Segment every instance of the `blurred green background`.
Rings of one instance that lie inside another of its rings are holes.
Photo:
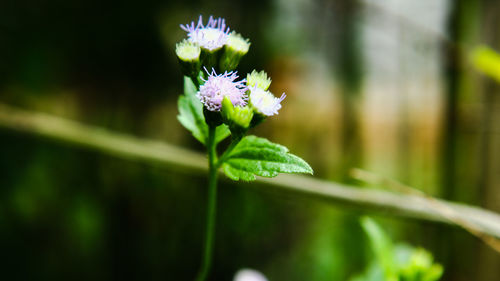
[[[500,212],[500,89],[496,82],[479,74],[470,63],[470,52],[478,43],[500,49],[499,20],[500,2],[492,0],[359,0],[186,1],[0,0],[0,103],[51,114],[137,136],[159,140],[202,152],[202,148],[177,121],[176,99],[182,91],[182,77],[173,48],[186,34],[178,26],[197,19],[198,15],[224,17],[229,26],[253,42],[239,69],[242,76],[254,69],[267,71],[272,78],[271,92],[288,94],[279,116],[268,119],[255,133],[287,146],[310,163],[319,178],[360,185],[349,176],[349,170],[357,166],[406,183],[434,196],[480,206]],[[206,178],[184,172],[115,158],[104,154],[2,129],[0,135],[0,280],[192,280],[199,266],[204,221]],[[211,280],[231,280],[238,269],[248,267],[260,270],[271,280],[345,280],[364,270],[373,257],[358,219],[367,213],[259,188],[256,184],[236,183],[223,179],[220,187],[215,257]],[[500,256],[463,230],[431,223],[388,217],[376,217],[392,239],[427,248],[446,269],[442,280],[500,280]]]

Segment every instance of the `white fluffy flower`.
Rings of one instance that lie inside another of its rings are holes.
[[[285,99],[286,95],[283,93],[280,98],[275,97],[271,92],[262,89],[256,86],[250,88],[250,92],[249,97],[251,106],[259,113],[268,116],[277,115],[278,111],[281,107],[281,102]]]

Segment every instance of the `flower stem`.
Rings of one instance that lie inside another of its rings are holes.
[[[207,143],[207,147],[209,166],[209,177],[208,194],[206,218],[206,226],[204,243],[204,247],[202,255],[201,267],[198,275],[196,279],[198,281],[203,281],[207,278],[212,262],[212,256],[215,233],[217,191],[217,168],[218,170],[217,160],[215,138],[215,133],[216,127],[212,126],[209,126],[209,133]]]
[[[216,164],[218,168],[219,167],[220,167],[226,159],[227,157],[230,153],[242,139],[242,135],[240,136],[234,136],[233,134],[232,139],[232,140],[230,144],[226,150],[219,159]]]

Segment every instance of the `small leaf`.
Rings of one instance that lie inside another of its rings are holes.
[[[216,128],[215,138],[215,142],[216,144],[223,140],[227,138],[231,133],[227,125],[223,124]]]
[[[228,177],[234,180],[243,180],[248,181],[255,180],[255,176],[270,177],[274,177],[281,173],[313,173],[311,167],[302,159],[294,155],[289,153],[286,147],[271,142],[266,139],[253,136],[246,136],[241,141],[227,157],[223,166],[224,171]]]
[[[184,77],[184,94],[187,96],[196,96],[197,90],[196,86],[195,85],[189,77],[185,76]]]
[[[179,114],[177,117],[180,123],[191,132],[194,137],[204,145],[208,136],[208,126],[205,121],[203,113],[203,106],[196,95],[197,90],[190,78],[184,76],[184,95],[179,96],[178,105]],[[218,143],[229,136],[230,132],[227,126],[223,124],[223,125],[217,127],[215,141]]]
[[[205,145],[206,138],[208,134],[208,128],[205,122],[204,117],[202,111],[202,106],[201,101],[197,100],[196,96],[186,95],[179,96],[178,105],[179,114],[177,117],[179,121],[185,128],[189,130],[196,139]]]

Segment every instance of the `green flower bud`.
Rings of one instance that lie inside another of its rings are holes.
[[[249,74],[247,74],[247,84],[248,88],[257,86],[256,87],[261,89],[265,91],[268,89],[271,83],[271,79],[268,77],[266,72],[264,71],[256,72],[258,71],[254,70]]]
[[[239,106],[234,106],[231,101],[228,97],[224,97],[222,104],[222,108],[221,113],[224,121],[229,127],[232,133],[239,134],[244,134],[248,129],[252,120],[253,116],[253,110],[246,106],[243,107]]]
[[[224,48],[224,51],[220,60],[220,67],[221,71],[231,71],[235,69],[238,65],[242,57],[247,54],[248,50],[249,50],[250,44],[249,40],[244,38],[239,34],[233,31],[228,37],[226,44]]]
[[[176,54],[178,58],[183,74],[189,77],[197,77],[201,67],[200,56],[201,50],[199,46],[194,43],[187,41],[189,40],[184,40],[176,44]]]

